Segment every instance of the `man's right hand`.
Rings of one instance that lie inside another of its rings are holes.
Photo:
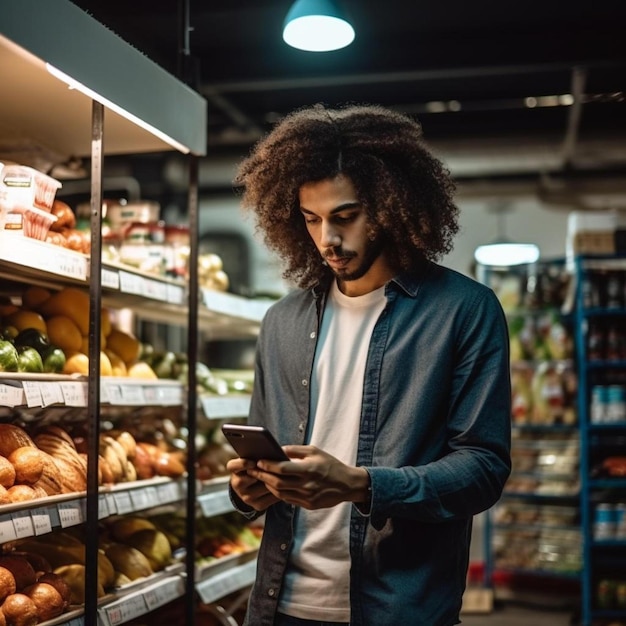
[[[248,459],[235,458],[228,461],[226,468],[231,474],[231,487],[244,504],[259,512],[265,511],[270,506],[279,501],[266,487],[265,483],[249,475],[247,470],[256,468],[256,462]]]

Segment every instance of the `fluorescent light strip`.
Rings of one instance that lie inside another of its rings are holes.
[[[68,85],[69,89],[75,89],[96,101],[111,110],[157,137],[177,150],[185,154],[189,153],[190,149],[176,140],[117,105],[69,76],[48,63],[46,63],[46,68],[49,73]]]

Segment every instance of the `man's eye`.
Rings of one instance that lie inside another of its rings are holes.
[[[343,215],[339,215],[335,217],[336,222],[339,223],[348,223],[353,221],[356,219],[357,215],[356,213],[350,213],[352,214]]]

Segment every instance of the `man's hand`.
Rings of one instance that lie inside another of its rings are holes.
[[[262,483],[266,491],[276,499],[311,510],[331,507],[346,501],[365,505],[369,507],[369,489],[370,481],[368,472],[363,468],[346,465],[336,458],[314,446],[288,445],[283,448],[291,460],[282,462],[262,461],[245,465],[248,478]]]
[[[270,493],[265,484],[261,481],[249,474],[249,470],[254,469],[256,465],[255,461],[240,458],[236,458],[228,461],[226,467],[231,473],[231,485],[234,491],[243,503],[255,510],[261,512],[265,510],[270,506],[278,501],[277,497]]]

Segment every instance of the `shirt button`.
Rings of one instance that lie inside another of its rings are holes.
[[[305,425],[302,421],[298,426],[299,433],[300,432],[304,432]]]
[[[268,596],[273,597],[275,594],[275,590],[273,589],[269,589],[268,592]]]
[[[310,338],[313,339],[316,337],[316,332],[314,331],[310,333]]]
[[[281,545],[280,543],[280,549],[283,551],[287,549],[287,545],[286,543],[282,543]]]
[[[301,382],[302,385],[306,387],[308,385],[308,381],[307,379],[303,379]]]

